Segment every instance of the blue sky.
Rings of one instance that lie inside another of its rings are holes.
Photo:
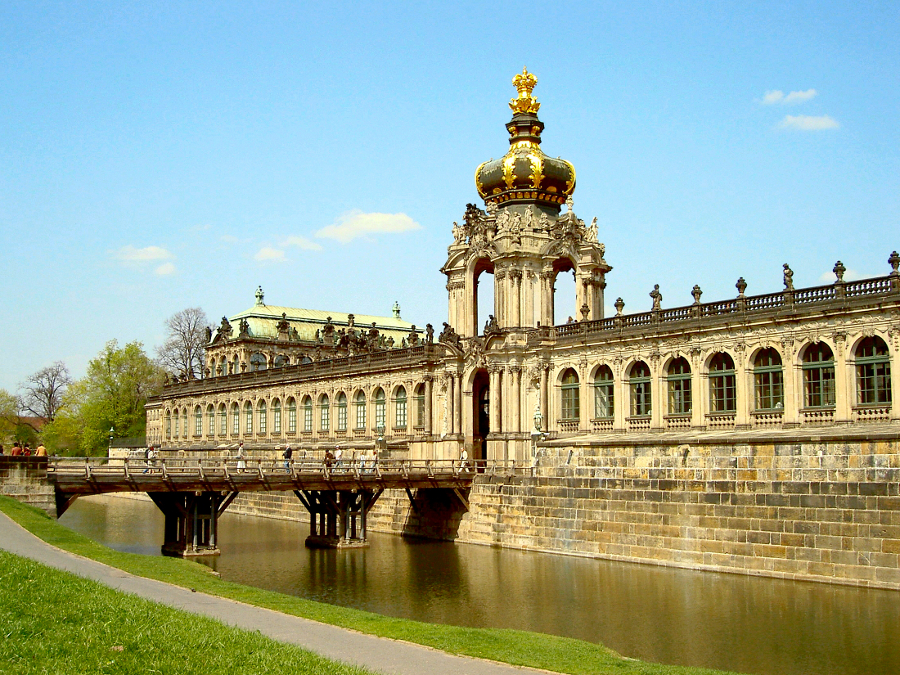
[[[900,2],[729,2],[439,3],[54,3],[33,1],[0,4],[0,245],[5,256],[1,387],[13,392],[31,372],[62,359],[77,378],[108,339],[143,342],[149,353],[162,342],[165,318],[184,307],[201,306],[214,321],[252,306],[258,284],[270,304],[387,315],[396,299],[408,321],[441,325],[447,314],[443,265],[453,223],[477,197],[473,177],[477,164],[506,152],[511,78],[525,66],[537,75],[545,153],[569,159],[576,167],[575,212],[587,222],[596,215],[608,262],[607,313],[620,295],[628,313],[649,310],[652,284],[660,284],[664,308],[689,304],[692,285],[701,284],[704,302],[733,297],[738,276],[746,278],[749,294],[779,291],[782,263],[790,262],[797,287],[826,283],[838,258],[858,278],[887,274],[889,252],[900,247]]]

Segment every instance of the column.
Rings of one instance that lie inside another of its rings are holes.
[[[587,364],[581,364],[579,368],[579,429],[588,432],[592,431],[592,417],[591,408],[593,388],[589,380],[588,373]]]
[[[552,271],[542,271],[540,275],[541,300],[540,317],[541,326],[553,326],[553,286],[555,275]]]
[[[455,381],[454,394],[455,398],[454,403],[454,422],[453,420],[454,433],[458,435],[465,435],[463,423],[464,417],[463,406],[462,375],[458,372],[455,376]],[[471,391],[468,396],[471,398]]]
[[[510,307],[511,313],[509,325],[516,327],[522,326],[521,313],[521,299],[522,271],[517,269],[511,270],[509,274],[511,283],[510,294]]]
[[[792,346],[786,345],[782,354],[783,368],[784,405],[782,425],[786,427],[794,427],[800,424],[800,411],[803,406],[802,370],[796,354]]]
[[[494,434],[502,432],[502,426],[500,404],[500,389],[501,383],[500,366],[494,364],[489,365],[490,397],[490,432]]]
[[[663,417],[663,413],[665,409],[665,381],[660,372],[661,359],[657,356],[650,359],[651,373],[651,381],[650,385],[651,393],[651,418],[650,425],[651,429],[659,430],[664,429],[665,425]]]
[[[749,411],[752,399],[752,395],[748,395],[748,372],[746,366],[746,361],[745,352],[741,350],[736,352],[735,373],[735,394],[736,398],[735,403],[736,408],[735,425],[735,429],[746,429],[750,428],[750,420]]]
[[[848,363],[846,351],[846,335],[838,334],[834,337],[836,350],[834,354],[835,364],[835,413],[834,422],[839,423],[852,421],[852,408],[854,400],[851,374],[852,364]]]
[[[493,312],[500,328],[508,326],[508,318],[509,314],[507,310],[506,273],[504,269],[496,269],[494,275],[494,308]],[[487,321],[488,317],[481,317],[479,322],[483,325]]]
[[[627,430],[626,419],[630,414],[630,391],[622,370],[623,366],[620,362],[613,365],[614,375],[614,392],[613,396],[614,414],[614,430],[622,432]]]
[[[524,305],[525,319],[522,323],[524,326],[535,327],[534,309],[535,291],[535,273],[529,269],[526,273],[524,296]]]
[[[521,417],[522,400],[521,383],[521,379],[522,367],[518,365],[511,366],[512,378],[511,394],[513,413],[512,421],[510,430],[514,432],[522,432],[528,430],[523,428]]]
[[[540,388],[540,399],[541,411],[543,418],[543,431],[549,431],[551,427],[551,415],[549,409],[548,374],[548,366],[541,364],[540,367],[541,371]]]

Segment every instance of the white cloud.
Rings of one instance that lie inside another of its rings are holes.
[[[398,233],[421,229],[421,225],[404,213],[391,214],[377,213],[364,213],[358,210],[353,210],[339,217],[334,223],[319,230],[315,233],[317,237],[334,239],[342,243],[347,243],[356,238],[378,233]]]
[[[285,262],[287,261],[284,251],[272,248],[273,247],[263,247],[254,255],[254,259],[258,261]]]
[[[155,274],[161,276],[165,276],[170,275],[176,272],[176,268],[174,264],[170,262],[161,265],[155,269]]]
[[[817,95],[817,91],[814,89],[810,89],[805,91],[797,91],[791,92],[784,98],[783,103],[787,105],[805,102],[812,99]]]
[[[828,115],[816,116],[812,116],[800,115],[796,116],[786,115],[779,124],[779,128],[806,131],[816,131],[837,129],[840,128],[840,124]]]
[[[762,99],[763,105],[772,105],[776,104],[789,105],[797,104],[805,102],[815,97],[818,92],[814,89],[809,89],[805,91],[793,91],[786,95],[780,90],[776,90],[766,91]]]
[[[322,250],[322,246],[315,242],[311,241],[304,237],[300,236],[290,236],[279,244],[284,247],[294,246],[303,250]]]
[[[140,262],[170,259],[174,257],[169,251],[161,247],[155,246],[150,246],[143,248],[136,248],[130,245],[127,245],[112,253],[115,259],[127,262]]]

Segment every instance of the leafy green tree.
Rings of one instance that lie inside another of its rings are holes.
[[[110,428],[114,437],[144,436],[146,428],[146,417],[144,408],[147,398],[159,392],[163,381],[163,372],[144,352],[141,342],[131,342],[120,348],[116,340],[108,342],[98,356],[89,362],[86,376],[70,385],[65,393],[60,410],[54,420],[45,431],[45,436],[53,451],[83,454],[105,454],[109,444]]]
[[[16,431],[19,423],[18,404],[17,398],[5,390],[0,389],[0,442],[5,444],[10,442],[16,438]],[[9,451],[7,447],[6,452]]]

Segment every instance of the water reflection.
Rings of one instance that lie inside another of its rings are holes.
[[[900,593],[722,574],[705,573],[440,542],[406,540],[396,536],[372,534],[370,548],[338,551],[306,549],[303,543],[308,525],[224,514],[220,522],[221,556],[207,561],[228,580],[382,614],[455,625],[505,627],[556,634],[602,643],[623,654],[646,660],[765,674],[897,674],[900,670]],[[158,555],[162,540],[163,517],[152,503],[109,497],[78,499],[60,522],[118,550]]]

